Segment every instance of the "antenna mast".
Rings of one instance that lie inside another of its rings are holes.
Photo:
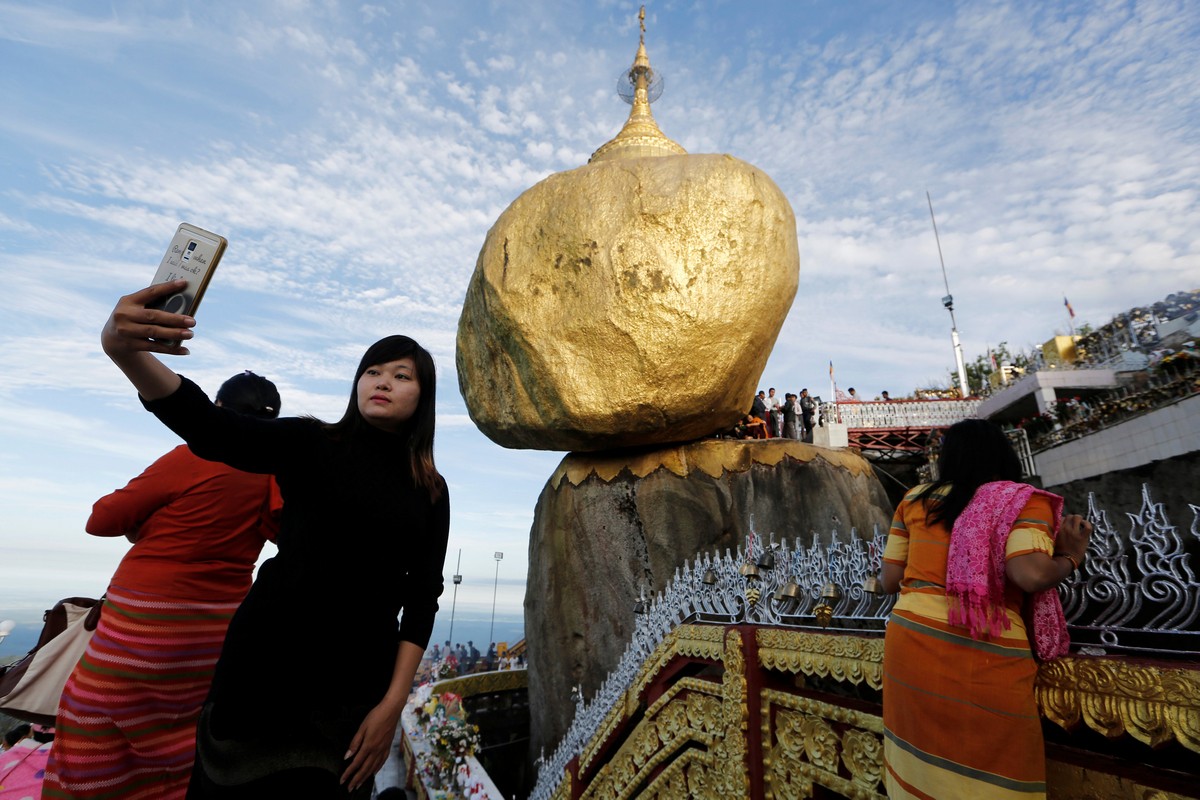
[[[943,306],[949,311],[952,324],[951,335],[959,380],[960,396],[965,399],[969,394],[964,358],[955,319],[953,304],[953,298],[950,292],[937,228],[930,195],[927,190],[926,194],[937,245],[946,294],[942,299]]]

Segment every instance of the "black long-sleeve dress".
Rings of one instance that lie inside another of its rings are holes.
[[[391,681],[400,640],[426,647],[443,587],[442,570],[448,538],[449,502],[445,488],[435,504],[426,489],[413,483],[406,438],[367,426],[362,434],[338,440],[317,420],[297,418],[263,420],[216,407],[195,384],[185,378],[176,393],[145,406],[187,442],[196,455],[250,472],[275,474],[284,501],[276,556],[264,562],[250,591],[229,627],[197,739],[205,770],[220,784],[237,783],[294,767],[318,767],[340,774],[346,748],[365,715],[381,700]]]

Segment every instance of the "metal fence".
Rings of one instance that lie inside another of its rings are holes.
[[[884,630],[895,597],[879,593],[877,582],[886,535],[876,528],[868,538],[831,532],[826,542],[773,544],[753,535],[747,550],[704,555],[678,569],[666,588],[641,608],[632,638],[616,667],[589,701],[578,695],[574,721],[552,755],[539,760],[538,779],[530,800],[551,800],[570,761],[578,755],[634,681],[643,663],[670,632],[682,623],[751,624],[797,628]],[[1192,515],[1186,538],[1168,519],[1164,507],[1152,499],[1150,487],[1144,485],[1140,513],[1128,515],[1128,529],[1121,530],[1089,495],[1088,518],[1095,527],[1084,566],[1058,588],[1075,648],[1090,654],[1124,653],[1171,657],[1200,654],[1200,585],[1189,561],[1200,548],[1200,506],[1189,505]]]
[[[961,420],[976,417],[981,400],[977,399],[958,400],[904,400],[880,402],[821,403],[822,419],[839,421],[852,429],[875,428],[924,428],[947,427]]]

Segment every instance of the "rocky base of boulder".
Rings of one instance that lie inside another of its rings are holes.
[[[524,626],[528,642],[532,753],[550,752],[569,726],[575,708],[571,689],[578,685],[589,698],[616,665],[634,630],[634,605],[642,588],[649,597],[664,588],[679,566],[707,552],[733,550],[745,543],[749,535],[811,544],[814,534],[826,536],[834,529],[847,536],[852,528],[869,536],[875,525],[887,526],[891,510],[886,494],[869,463],[852,450],[822,448],[788,439],[748,441],[710,439],[670,448],[622,454],[568,454],[539,497],[531,534]]]

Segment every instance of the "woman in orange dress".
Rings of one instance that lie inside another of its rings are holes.
[[[883,581],[886,591],[900,593],[885,634],[883,698],[885,780],[890,798],[1045,798],[1044,744],[1034,690],[1037,667],[1023,613],[1037,604],[1037,620],[1044,620],[1043,609],[1057,608],[1058,638],[1042,653],[1043,635],[1038,631],[1039,656],[1052,657],[1065,651],[1065,627],[1055,588],[1083,563],[1091,526],[1076,514],[1060,518],[1061,498],[1019,483],[1020,463],[1002,430],[984,420],[965,420],[948,429],[938,463],[940,479],[909,491],[895,512],[884,555]]]

